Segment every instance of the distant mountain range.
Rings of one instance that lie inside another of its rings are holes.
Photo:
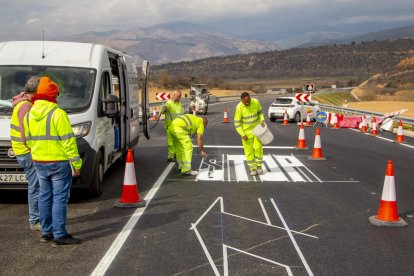
[[[137,28],[125,31],[119,30],[111,30],[103,32],[88,32],[67,37],[62,40],[71,41],[86,42],[103,44],[131,55],[139,61],[148,60],[153,64],[163,64],[173,62],[189,61],[207,58],[264,52],[294,48],[305,48],[326,45],[342,45],[354,42],[371,41],[375,40],[380,41],[414,37],[414,25],[391,29],[359,35],[352,35],[335,32],[314,32],[277,41],[269,41],[244,39],[228,33],[213,30],[197,24],[185,22],[174,22],[176,23],[162,24],[145,28]]]
[[[114,30],[103,32],[88,32],[63,38],[63,40],[70,41],[98,43],[105,45],[129,54],[136,58],[140,63],[143,60],[148,60],[154,64],[159,64],[171,62],[189,61],[199,59],[215,56],[224,56],[276,50],[281,49],[276,43],[268,41],[248,40],[242,39],[230,34],[209,29],[196,24],[183,22],[175,22],[177,23],[163,24],[145,28],[138,28],[126,31]]]

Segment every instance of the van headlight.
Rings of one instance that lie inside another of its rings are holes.
[[[78,138],[83,137],[88,135],[90,131],[91,127],[91,121],[79,124],[73,125],[72,124],[72,128],[74,135]]]

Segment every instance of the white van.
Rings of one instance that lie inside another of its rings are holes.
[[[98,196],[102,193],[102,183],[104,172],[129,149],[138,144],[140,129],[149,140],[148,126],[148,100],[147,89],[148,63],[144,62],[142,69],[143,76],[138,76],[138,68],[131,57],[120,52],[101,45],[84,43],[45,41],[0,42],[0,189],[12,189],[27,188],[27,182],[23,171],[19,166],[11,149],[10,134],[10,123],[12,108],[7,106],[7,101],[24,89],[25,81],[32,76],[48,76],[61,88],[57,104],[67,112],[77,139],[78,150],[83,161],[81,175],[73,180],[72,188],[87,188],[91,195]],[[139,84],[142,88],[139,92]]]

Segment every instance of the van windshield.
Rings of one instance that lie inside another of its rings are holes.
[[[9,101],[13,97],[23,91],[26,81],[33,76],[45,76],[49,77],[58,84],[59,88],[58,105],[68,113],[74,113],[81,112],[87,109],[90,105],[93,93],[95,78],[96,74],[96,70],[89,68],[61,67],[37,66],[0,66],[0,100]],[[0,105],[0,114],[5,115],[9,115],[11,109]]]

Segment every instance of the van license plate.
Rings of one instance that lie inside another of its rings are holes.
[[[17,183],[15,182],[22,183],[27,182],[27,179],[25,174],[0,174],[0,183]]]

